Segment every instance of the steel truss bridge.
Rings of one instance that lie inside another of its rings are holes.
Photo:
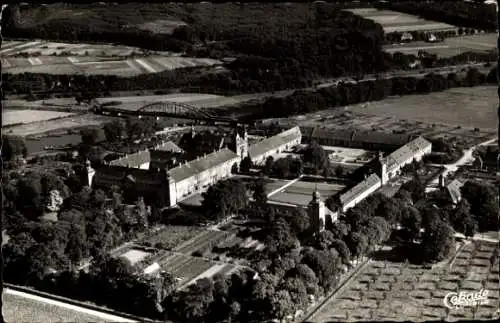
[[[99,105],[94,108],[94,112],[97,114],[109,115],[118,117],[127,116],[137,116],[138,118],[145,117],[167,117],[200,121],[237,124],[242,124],[246,123],[230,117],[216,116],[211,114],[204,109],[198,108],[184,103],[170,102],[164,101],[166,102],[157,102],[146,105],[137,110],[131,110],[115,107],[111,105]]]

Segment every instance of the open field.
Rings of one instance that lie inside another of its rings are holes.
[[[317,322],[338,321],[367,321],[386,320],[405,321],[483,319],[491,319],[498,318],[499,294],[498,265],[492,266],[489,261],[498,246],[492,243],[480,242],[466,243],[452,263],[430,269],[425,269],[421,266],[389,261],[372,261],[353,281],[349,282],[346,288],[326,305],[311,321]],[[449,292],[478,292],[483,288],[488,290],[488,305],[481,305],[476,308],[468,307],[461,309],[448,309],[444,306],[443,299]]]
[[[379,24],[383,27],[385,33],[396,32],[425,31],[442,30],[454,29],[458,27],[443,23],[431,21],[419,18],[420,17],[389,10],[378,10],[374,8],[364,8],[360,9],[352,9],[346,10],[361,16],[364,18],[372,20]]]
[[[311,192],[317,189],[323,198],[326,198],[330,196],[334,195],[340,191],[345,188],[345,185],[339,184],[317,183],[301,181],[300,180],[288,186],[284,189],[274,194],[269,197],[269,201],[278,202],[297,205],[303,206],[307,206],[311,199]]]
[[[480,86],[482,87],[460,88],[451,89],[441,92],[432,93],[427,95],[411,95],[400,97],[393,97],[381,101],[362,104],[348,108],[349,111],[378,116],[392,116],[399,119],[406,119],[424,122],[429,124],[436,123],[446,123],[452,125],[460,125],[464,127],[473,127],[494,129],[497,125],[496,107],[498,106],[498,102],[497,87],[491,86]]]
[[[279,119],[270,119],[265,122],[277,121],[286,126],[320,126],[326,129],[349,129],[368,130],[426,136],[431,139],[441,137],[449,139],[455,139],[465,147],[469,147],[497,136],[497,122],[496,109],[498,102],[496,87],[490,86],[467,88],[456,88],[425,95],[411,95],[400,97],[393,97],[380,101],[359,104],[316,112],[305,115]],[[476,127],[480,131],[473,131]]]
[[[172,226],[168,225],[170,226],[165,226],[158,231],[144,238],[140,243],[145,244],[143,243],[151,244],[151,246],[155,246],[158,242],[162,244],[161,248],[166,250],[170,250],[176,247],[182,243],[192,238],[201,233],[203,229],[198,227],[184,226]]]
[[[68,129],[76,130],[83,127],[95,126],[115,120],[115,118],[92,114],[83,114],[81,115],[71,116],[55,120],[50,120],[28,124],[13,126],[3,132],[7,134],[22,136],[36,135],[48,132],[57,131],[70,130]]]
[[[73,113],[53,111],[33,110],[3,110],[2,113],[2,126],[6,126],[14,124],[24,123],[25,124],[33,122],[42,121],[58,118],[69,116],[73,115]]]
[[[4,290],[2,297],[2,310],[3,316],[6,322],[82,322],[112,322],[117,320],[108,320],[74,310],[55,305],[49,304],[35,300],[16,295]]]
[[[420,50],[435,54],[441,57],[449,57],[458,55],[465,52],[487,52],[492,50],[496,50],[497,34],[489,33],[485,34],[470,35],[450,38],[446,38],[443,42],[435,43],[429,43],[421,41],[399,44],[388,45],[384,46],[384,51],[391,53],[400,52],[406,54],[412,54],[417,55]]]

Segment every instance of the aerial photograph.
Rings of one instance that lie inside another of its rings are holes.
[[[497,0],[339,0],[291,2],[87,2],[13,3],[1,5],[0,47],[2,238],[0,323],[51,322],[238,323],[496,321],[500,319],[499,245],[500,187],[499,21]]]

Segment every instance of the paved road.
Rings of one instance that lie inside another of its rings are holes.
[[[477,147],[482,146],[488,145],[496,141],[497,137],[492,139],[488,140],[472,147],[464,151],[463,156],[459,160],[452,164],[431,164],[431,166],[444,167],[445,169],[441,174],[446,177],[450,172],[455,172],[458,168],[474,161],[473,152]],[[437,188],[439,180],[439,176],[430,181],[426,190],[428,192],[438,189]]]

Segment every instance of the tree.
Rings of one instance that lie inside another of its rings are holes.
[[[388,198],[384,198],[381,202],[376,210],[375,214],[380,217],[386,219],[390,226],[393,227],[400,221],[400,215],[401,205],[399,204],[397,199]]]
[[[122,122],[116,120],[112,122],[105,124],[104,127],[103,127],[106,139],[109,142],[114,142],[120,139],[123,135],[125,131],[125,128]]]
[[[206,192],[202,193],[203,200],[202,205],[208,218],[218,221],[218,220],[226,218],[229,214],[236,213],[248,205],[248,198],[245,185],[240,180],[230,180],[220,181],[209,188]]]
[[[327,153],[322,146],[321,146],[316,142],[312,142],[306,149],[304,153],[304,161],[312,165],[316,171],[320,171],[325,169],[329,167],[329,158]]]
[[[263,170],[264,174],[269,175],[267,176],[271,175],[272,170],[274,165],[274,158],[272,156],[268,156],[265,162],[264,168]]]
[[[454,211],[450,215],[450,222],[452,226],[456,231],[464,234],[465,236],[470,237],[474,236],[475,232],[477,228],[477,222],[473,216],[470,212],[470,205],[466,199],[462,199],[459,203]]]
[[[305,237],[308,232],[310,225],[310,221],[309,217],[307,213],[304,209],[300,208],[295,208],[286,214],[286,218],[294,235],[300,239]]]
[[[85,129],[80,131],[81,139],[81,140],[83,144],[88,146],[92,146],[96,144],[99,138],[99,130],[94,128],[90,128],[92,129]]]
[[[258,178],[253,185],[253,198],[256,204],[260,206],[263,206],[267,204],[267,192],[265,180],[262,178]]]
[[[295,305],[290,294],[288,290],[279,290],[271,296],[270,302],[272,309],[272,314],[271,314],[273,318],[283,319],[288,315],[292,314],[295,307]]]
[[[410,206],[404,208],[402,212],[401,226],[402,226],[405,233],[408,239],[408,240],[412,241],[418,239],[420,235],[420,230],[422,226],[422,218],[418,209],[414,207]]]
[[[243,173],[248,173],[253,165],[251,158],[249,156],[245,156],[240,163],[240,171]]]
[[[416,177],[410,181],[405,183],[401,186],[400,190],[404,190],[408,191],[411,195],[414,202],[418,201],[424,198],[425,196],[425,184],[421,181],[419,177]]]
[[[475,181],[467,181],[461,189],[462,195],[470,204],[470,211],[475,217],[480,231],[490,230],[498,227],[498,220],[499,208],[498,195],[499,197],[498,189],[492,185]]]
[[[344,240],[345,237],[349,234],[350,230],[351,229],[349,224],[347,223],[342,219],[339,220],[332,224],[332,228],[330,230],[333,234],[336,239]]]
[[[442,221],[436,221],[433,226],[427,227],[426,228],[422,238],[421,249],[422,260],[428,262],[435,262],[443,260],[451,254],[455,249],[455,240],[452,228],[449,225]]]
[[[351,232],[349,237],[346,242],[347,246],[348,246],[352,256],[356,258],[357,260],[361,256],[367,251],[368,247],[368,242],[366,236],[360,233],[356,232]]]
[[[339,239],[332,240],[331,247],[337,250],[343,264],[349,266],[350,266],[350,264],[351,254],[349,249],[344,241]]]
[[[26,159],[27,153],[27,149],[26,144],[24,138],[18,136],[14,136],[2,135],[2,148],[1,152],[3,160],[7,161],[11,161],[16,157],[21,156]]]
[[[340,272],[339,272],[338,268],[340,264],[340,259],[327,250],[322,250],[310,249],[305,252],[303,257],[302,262],[310,267],[315,273],[319,280],[320,286],[324,288],[325,291],[327,291],[334,287],[337,281]]]
[[[296,265],[296,266],[290,273],[290,277],[296,277],[302,281],[305,285],[307,294],[318,295],[319,291],[318,287],[319,281],[316,275],[312,269],[306,264],[301,263]]]
[[[88,256],[88,249],[86,243],[87,237],[84,225],[70,224],[69,239],[65,249],[65,254],[67,254],[69,259],[75,267],[77,266],[82,259]]]
[[[280,254],[285,253],[295,248],[298,244],[298,240],[294,235],[289,225],[284,218],[278,218],[272,225],[270,229],[270,233],[267,237],[266,244],[271,253],[276,253]]]

